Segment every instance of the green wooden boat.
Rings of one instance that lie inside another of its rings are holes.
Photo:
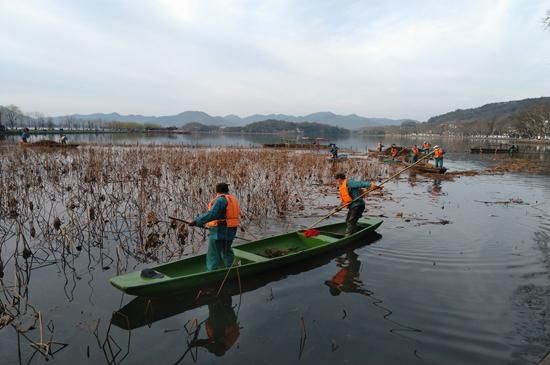
[[[112,285],[128,294],[140,296],[158,296],[169,295],[175,292],[221,284],[227,274],[228,280],[236,279],[237,273],[241,278],[302,261],[323,253],[349,244],[371,233],[384,222],[381,218],[369,218],[359,220],[358,225],[361,229],[352,235],[344,237],[346,227],[345,223],[331,224],[317,227],[321,234],[311,237],[305,237],[302,231],[298,231],[271,237],[237,246],[233,248],[235,255],[235,264],[233,269],[223,268],[208,272],[205,266],[206,259],[204,254],[154,267],[155,277],[151,278],[143,277],[139,271],[113,277],[110,281]]]
[[[208,304],[216,300],[221,296],[234,296],[256,290],[272,283],[319,267],[328,264],[337,257],[350,250],[354,250],[373,243],[383,237],[375,232],[371,232],[368,237],[364,236],[350,244],[303,261],[300,265],[289,265],[283,268],[263,272],[240,281],[232,281],[225,283],[222,289],[218,294],[219,282],[210,288],[195,288],[179,292],[169,296],[153,297],[140,296],[133,299],[123,307],[114,311],[111,319],[111,323],[123,329],[130,330],[141,327]]]

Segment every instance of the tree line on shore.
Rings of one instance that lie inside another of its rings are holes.
[[[144,123],[121,121],[106,121],[99,119],[94,119],[86,120],[68,116],[61,118],[56,118],[37,112],[27,114],[23,113],[19,107],[15,105],[9,105],[7,106],[0,106],[0,130],[22,128],[26,127],[38,130],[47,130],[63,128],[69,130],[87,130],[91,131],[110,130],[142,131],[147,130],[174,130],[178,127],[163,127],[159,124],[153,123]]]
[[[57,129],[93,131],[103,130],[118,131],[141,131],[154,130],[171,131],[180,130],[188,132],[244,133],[299,133],[309,136],[323,136],[327,135],[334,136],[349,134],[349,130],[342,128],[325,124],[312,122],[291,122],[280,120],[269,120],[251,123],[242,127],[227,127],[203,124],[198,122],[188,123],[180,127],[173,126],[165,127],[155,123],[142,123],[126,121],[104,121],[100,119],[91,119],[87,120],[68,116],[61,118],[48,117],[40,113],[24,114],[16,105],[9,105],[5,107],[0,106],[0,130],[7,128],[12,130],[27,127],[39,130]]]

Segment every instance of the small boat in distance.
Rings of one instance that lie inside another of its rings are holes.
[[[383,223],[383,219],[375,218],[360,219],[358,223],[360,230],[349,236],[345,236],[346,226],[345,222],[316,227],[318,234],[307,238],[303,231],[298,231],[266,238],[234,247],[235,261],[233,269],[223,268],[212,271],[206,271],[206,258],[204,254],[139,271],[129,273],[114,277],[110,279],[111,284],[125,293],[138,296],[156,296],[171,295],[176,292],[219,284],[226,280],[234,280],[237,276],[242,277],[278,268],[308,259],[331,250],[342,247],[370,234]]]
[[[500,145],[499,147],[474,147],[470,149],[470,153],[487,154],[509,153],[511,154],[514,153],[519,153],[519,147],[515,145],[508,146],[508,147]]]
[[[436,173],[441,174],[446,172],[447,168],[443,167],[441,168],[437,168],[433,165],[428,163],[422,164],[420,163],[410,168],[412,169],[410,170],[414,170],[418,172],[431,173]],[[406,166],[411,166],[414,164],[410,163],[404,162],[402,163]]]
[[[348,154],[340,154],[336,157],[327,157],[327,161],[335,162],[343,160],[347,160],[349,156]]]
[[[66,144],[61,143],[51,140],[39,140],[41,141],[23,143],[25,142],[19,142],[19,146],[26,148],[43,148],[47,149],[54,148],[62,148],[60,149],[69,148],[76,148],[80,145],[78,144],[74,144],[70,143]]]

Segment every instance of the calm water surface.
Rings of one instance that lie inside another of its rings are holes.
[[[392,200],[369,199],[367,214],[387,217],[377,234],[350,248],[268,276],[243,280],[241,297],[235,289],[215,300],[198,302],[187,296],[175,296],[163,301],[149,302],[122,294],[108,284],[108,279],[117,273],[111,263],[81,255],[71,263],[76,269],[53,265],[33,270],[29,290],[29,301],[41,309],[48,325],[44,335],[69,345],[48,361],[55,364],[153,364],[258,364],[535,364],[550,348],[549,318],[550,300],[550,185],[547,173],[534,175],[520,174],[466,176],[450,181],[406,175],[386,186],[385,193],[391,194]],[[8,327],[0,331],[1,364],[33,363],[39,364],[47,362],[39,355],[34,354],[27,340]],[[445,164],[454,169],[481,169],[492,162],[489,157],[449,153]],[[257,231],[256,235],[269,235],[280,231],[289,224],[281,220],[267,231]],[[315,219],[304,217],[290,218],[294,225],[310,223]],[[377,139],[351,140],[350,144],[375,145]],[[26,335],[36,340],[40,334],[35,329]],[[338,290],[328,283],[341,282]],[[342,215],[331,219],[336,222],[344,219]],[[330,196],[331,202],[336,203],[336,196]],[[502,204],[514,198],[514,203]]]
[[[281,137],[274,135],[209,134],[208,133],[187,135],[177,134],[98,134],[68,135],[71,143],[115,144],[168,144],[198,146],[231,146],[260,147],[265,143],[281,143]],[[392,136],[384,137],[358,135],[353,133],[349,136],[336,138],[320,142],[325,144],[334,143],[343,148],[365,153],[368,148],[375,148],[378,142],[382,142],[386,147],[394,143],[405,146],[411,146],[416,143],[420,145],[427,137],[412,138]],[[499,142],[461,139],[432,138],[428,140],[432,145],[439,144],[445,147],[445,150],[455,152],[469,152],[470,147],[488,146],[499,147]],[[550,152],[550,145],[528,145],[520,144],[521,152],[533,153],[537,154]],[[19,136],[5,136],[0,140],[0,144],[17,143]],[[32,136],[31,140],[50,139],[59,140],[60,135],[38,135]]]

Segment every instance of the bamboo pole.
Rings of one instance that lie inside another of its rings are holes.
[[[423,157],[413,164],[406,167],[395,174],[384,180],[374,188],[370,188],[359,196],[354,199],[349,203],[338,207],[327,215],[310,225],[307,229],[312,229],[321,222],[329,218],[347,206],[360,199],[366,196],[371,192],[378,189],[381,186],[398,176],[405,171],[411,168],[427,158],[436,152],[434,150]]]

